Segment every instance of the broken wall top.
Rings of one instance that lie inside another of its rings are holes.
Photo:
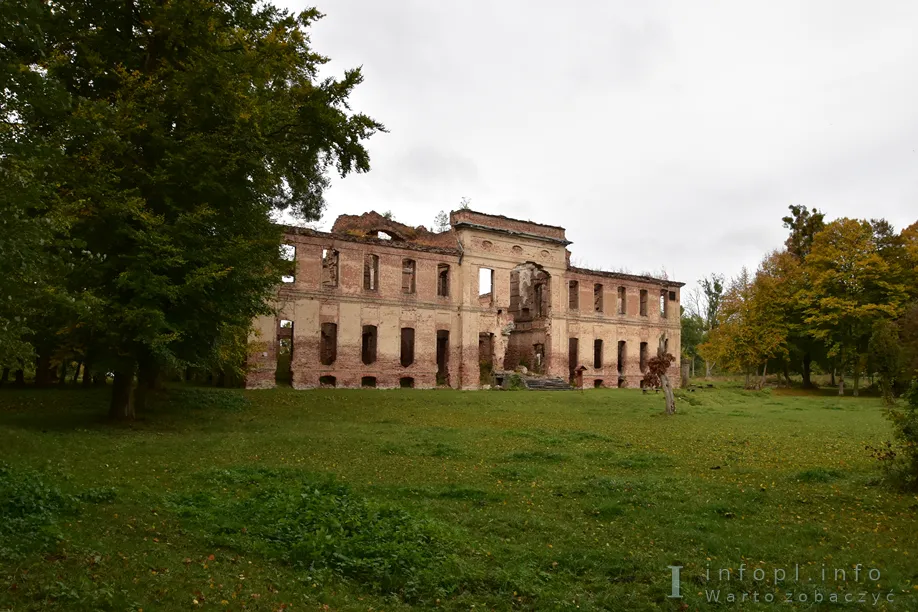
[[[515,219],[499,215],[491,215],[466,209],[450,212],[450,225],[455,229],[466,227],[473,229],[481,229],[529,237],[566,245],[571,243],[566,238],[564,228]]]
[[[374,211],[370,211],[361,215],[340,215],[336,220],[331,230],[331,234],[337,234],[376,238],[378,231],[389,235],[393,242],[406,242],[433,247],[448,248],[456,248],[457,243],[455,235],[451,230],[438,233],[432,232],[423,226],[411,227],[388,218]]]

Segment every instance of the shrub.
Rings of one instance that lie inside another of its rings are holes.
[[[893,424],[896,442],[888,441],[878,448],[867,447],[880,462],[888,477],[897,485],[907,490],[918,490],[918,379],[915,379],[904,396],[905,406],[894,405],[885,407],[885,415]]]
[[[505,389],[510,390],[522,390],[526,389],[525,385],[521,376],[516,373],[511,373],[505,385]]]

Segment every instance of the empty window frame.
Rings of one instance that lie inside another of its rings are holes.
[[[436,380],[438,385],[448,385],[449,379],[449,330],[438,330],[436,333],[436,359],[437,367]]]
[[[400,358],[400,362],[403,367],[409,366],[414,362],[415,356],[415,330],[412,328],[401,328]]]
[[[449,280],[450,266],[447,264],[438,264],[437,269],[437,295],[443,297],[449,296]]]
[[[600,339],[594,339],[594,352],[593,367],[597,369],[602,368],[603,362],[603,341]]]
[[[322,365],[331,365],[335,362],[337,355],[337,324],[333,323],[321,323],[320,351],[320,361]]]
[[[331,249],[323,249],[322,256],[323,273],[322,276],[322,288],[333,288],[338,286],[339,251]]]
[[[370,376],[366,376],[361,378],[361,386],[364,387],[375,388],[377,385],[377,381],[376,377]]]
[[[377,327],[372,325],[364,325],[362,329],[362,338],[361,357],[363,364],[368,365],[374,363],[377,358]]]
[[[479,304],[493,305],[494,301],[493,291],[494,287],[494,270],[492,269],[481,267],[483,268],[479,268]]]
[[[571,280],[569,283],[569,310],[576,311],[574,310],[579,310],[579,282],[575,280]]]
[[[648,344],[647,342],[640,342],[640,351],[639,360],[640,370],[642,373],[646,372],[648,364],[649,353]]]
[[[625,369],[626,362],[627,356],[627,348],[626,341],[618,341],[617,362],[617,370],[620,375],[624,373]]]
[[[667,290],[661,290],[659,302],[660,306],[660,318],[667,318],[668,313]]]
[[[414,294],[416,290],[416,271],[417,265],[415,260],[411,259],[403,259],[402,264],[402,292],[406,294]]]
[[[366,254],[364,260],[364,290],[371,291],[378,291],[379,283],[378,277],[379,273],[379,257],[374,254]]]
[[[336,376],[326,375],[319,378],[319,384],[324,387],[336,387]]]
[[[594,288],[593,292],[594,296],[594,311],[599,313],[603,312],[603,284],[594,284]]]
[[[617,292],[617,310],[618,314],[622,315],[626,314],[627,307],[626,300],[627,302],[626,289],[624,286],[619,286]]]
[[[579,339],[572,336],[569,340],[569,375],[572,379],[578,366],[579,356]]]
[[[640,289],[640,316],[648,316],[648,290],[644,289]]]
[[[280,246],[280,259],[285,262],[285,271],[290,273],[283,275],[281,279],[283,283],[293,283],[295,280],[295,269],[296,247],[291,244],[285,244]]]
[[[399,384],[401,388],[414,388],[415,384],[414,378],[410,377],[403,377],[399,379]]]

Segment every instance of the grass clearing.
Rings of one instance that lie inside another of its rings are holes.
[[[780,597],[770,604],[735,603],[735,609],[810,609],[816,588],[825,595],[867,592],[883,595],[870,609],[911,610],[918,608],[917,496],[898,494],[878,484],[879,471],[865,448],[891,436],[877,399],[795,395],[721,388],[697,391],[672,418],[661,417],[662,399],[633,390],[591,390],[583,393],[318,390],[235,391],[177,387],[156,399],[143,419],[126,427],[105,423],[105,391],[0,391],[0,610],[37,610],[282,609],[398,610],[416,609],[653,610],[708,609],[705,592],[750,593]],[[682,565],[682,600],[670,599],[671,565]],[[801,583],[771,584],[777,568],[791,575],[800,566]],[[783,604],[786,591],[810,594],[808,603]],[[881,572],[878,581],[864,578],[869,567]],[[833,580],[835,569],[845,570],[847,582]],[[731,581],[718,580],[718,570],[730,570]],[[753,578],[755,568],[767,573],[768,581]]]

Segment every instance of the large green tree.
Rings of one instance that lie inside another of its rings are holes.
[[[837,360],[841,374],[839,382],[839,395],[844,393],[844,371],[850,367],[854,373],[855,391],[866,361],[867,345],[873,326],[879,319],[892,319],[898,317],[907,298],[907,289],[900,271],[883,253],[883,245],[877,238],[872,224],[866,221],[843,218],[828,224],[815,236],[810,253],[806,257],[806,288],[804,292],[807,305],[805,321],[812,335],[826,344],[829,355]]]
[[[17,128],[24,142],[46,131],[60,157],[46,169],[55,188],[53,195],[68,221],[67,275],[63,286],[86,306],[78,323],[86,329],[95,362],[116,374],[110,415],[121,418],[133,416],[132,385],[138,370],[142,380],[151,378],[159,367],[213,362],[256,314],[267,312],[267,300],[279,280],[283,264],[278,251],[281,235],[271,216],[281,209],[307,221],[319,216],[332,167],[342,175],[369,170],[369,158],[362,142],[383,127],[371,118],[349,110],[347,99],[362,79],[359,69],[347,71],[342,79],[317,79],[320,66],[328,60],[311,49],[307,28],[321,16],[314,8],[295,16],[254,0],[228,0],[219,4],[202,0],[129,0],[119,3],[64,0],[51,4],[34,1],[21,9],[2,3],[3,21],[15,19],[20,27],[9,28],[4,61],[10,71],[29,72],[42,85],[14,90]],[[64,93],[62,108],[23,113],[43,86]]]
[[[781,282],[780,293],[785,296],[786,318],[788,325],[789,357],[793,364],[793,369],[801,373],[803,388],[813,387],[811,376],[813,359],[818,361],[825,357],[826,351],[824,344],[813,335],[805,322],[809,305],[807,301],[807,294],[801,290],[806,286],[803,271],[804,262],[811,250],[816,234],[825,227],[825,215],[816,208],[808,209],[804,206],[791,205],[789,215],[782,218],[783,224],[790,231],[785,243],[786,252],[795,259],[798,265],[794,266],[789,261],[784,268],[786,273]]]

